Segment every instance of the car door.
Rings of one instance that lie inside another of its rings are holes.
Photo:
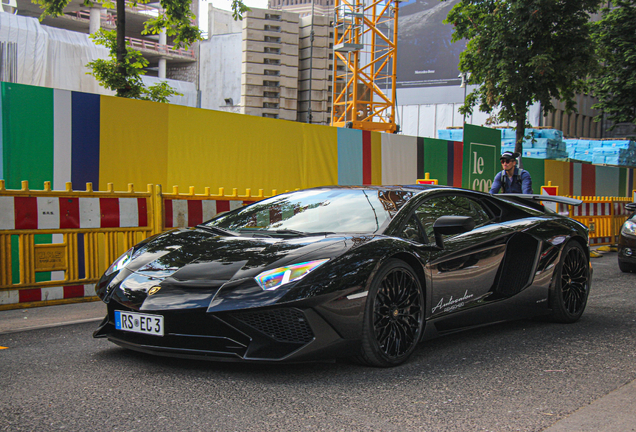
[[[509,237],[515,230],[495,223],[493,214],[477,195],[455,194],[439,194],[424,200],[416,209],[413,215],[420,225],[429,249],[434,240],[433,224],[440,216],[471,216],[475,223],[475,228],[469,232],[455,235],[444,236],[443,249],[431,252],[426,271],[429,277],[430,289],[427,303],[429,317],[437,318],[474,307],[482,303],[492,294],[506,249],[506,244]]]

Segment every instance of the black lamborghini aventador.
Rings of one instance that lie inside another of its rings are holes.
[[[493,322],[545,315],[557,322],[576,322],[586,307],[592,273],[589,256],[587,227],[543,207],[544,195],[492,195],[452,187],[418,186],[321,187],[278,195],[220,215],[196,227],[168,231],[147,239],[132,248],[111,265],[97,285],[97,294],[108,306],[108,314],[94,334],[126,348],[159,355],[232,361],[302,361],[351,357],[370,365],[387,367],[403,363],[422,340]],[[579,200],[552,197],[563,204],[577,205]]]

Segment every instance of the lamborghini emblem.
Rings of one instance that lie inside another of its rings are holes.
[[[158,292],[161,288],[160,286],[154,286],[148,291],[148,295],[152,295]]]

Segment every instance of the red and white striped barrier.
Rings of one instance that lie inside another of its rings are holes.
[[[4,305],[33,302],[59,300],[86,297],[92,297],[96,295],[94,283],[85,285],[63,286],[23,289],[21,290],[4,290],[0,291],[0,305]]]
[[[590,237],[589,240],[589,244],[592,245],[614,244],[616,240],[615,237],[611,236],[609,237]]]
[[[627,210],[625,206],[628,203],[624,202],[615,202],[614,205],[614,215],[617,216],[623,216],[628,217],[631,213],[631,212]]]
[[[74,229],[143,227],[148,226],[148,218],[146,198],[90,198],[56,197],[8,197],[0,196],[0,230],[41,229]]]
[[[602,203],[584,203],[579,206],[573,207],[573,217],[598,216],[611,216],[612,202],[604,202]]]
[[[211,219],[219,213],[237,209],[254,201],[224,200],[198,200],[176,199],[166,199],[164,202],[164,218],[165,228],[170,228],[195,226]]]

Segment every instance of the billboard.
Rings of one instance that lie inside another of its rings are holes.
[[[451,39],[453,27],[443,23],[451,9],[457,4],[459,0],[412,0],[400,3],[398,23],[398,45],[397,88],[431,87],[442,86],[459,86],[461,82],[458,69],[459,55],[465,48],[466,43],[462,40],[452,44]]]
[[[462,186],[467,189],[489,192],[495,175],[501,168],[499,162],[500,156],[501,134],[500,130],[466,124],[464,127],[464,144]]]

